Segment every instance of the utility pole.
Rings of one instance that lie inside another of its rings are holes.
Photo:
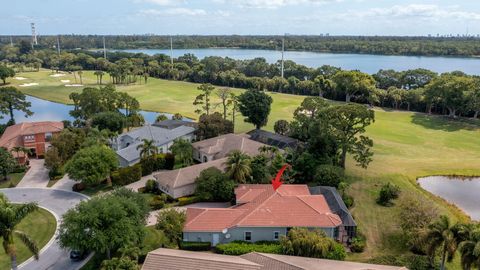
[[[285,45],[284,47],[285,39],[285,35],[282,39],[282,51],[281,66],[281,77],[284,78],[284,53]]]
[[[171,66],[173,70],[173,40],[171,36],[170,38],[170,50],[171,62]]]
[[[58,55],[60,55],[61,49],[60,48],[60,44],[59,37],[57,34],[57,49]]]
[[[105,38],[103,35],[103,46],[104,58],[106,61],[107,57],[106,46],[105,42]]]

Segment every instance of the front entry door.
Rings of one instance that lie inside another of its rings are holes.
[[[213,234],[212,245],[212,246],[216,246],[219,242],[219,234]]]

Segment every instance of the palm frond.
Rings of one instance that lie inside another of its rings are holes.
[[[16,207],[15,219],[16,223],[18,223],[29,214],[39,209],[37,203],[26,203],[28,204],[23,204]]]
[[[25,233],[21,231],[15,230],[17,231],[14,231],[15,234],[34,255],[34,257],[37,261],[39,258],[39,249],[37,244],[34,240],[30,238],[30,236]]]

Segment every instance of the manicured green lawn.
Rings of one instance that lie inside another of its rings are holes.
[[[192,104],[196,96],[200,93],[197,89],[198,84],[149,78],[148,83],[125,86],[116,86],[120,91],[124,91],[137,98],[141,105],[141,108],[145,110],[174,113],[179,112],[186,117],[197,118],[195,108]],[[19,81],[14,79],[9,80],[14,85],[18,85],[26,83],[39,83],[39,86],[19,87],[20,90],[26,94],[34,96],[52,101],[64,103],[72,103],[68,97],[71,92],[79,92],[84,87],[65,87],[61,80],[69,80],[74,84],[74,77],[70,73],[65,76],[55,78],[50,76],[51,72],[43,69],[41,72],[33,72],[21,73],[17,75],[28,79]],[[293,112],[303,99],[301,96],[271,93],[274,101],[268,128],[272,129],[275,121],[281,119],[287,119],[291,118]],[[96,82],[96,78],[91,71],[85,71],[83,75],[83,84],[93,86]],[[247,131],[253,129],[253,125],[248,124],[243,122],[241,115],[238,115],[236,131]],[[104,82],[109,82],[109,75],[104,75]],[[212,102],[220,102],[215,95]],[[236,89],[233,90],[238,94],[244,90]]]
[[[6,181],[0,180],[0,188],[10,188],[12,185],[13,187],[15,186],[19,183],[25,174],[25,172],[21,173],[14,173],[9,175],[9,179]]]
[[[352,211],[361,229],[367,235],[368,245],[364,253],[349,256],[351,260],[365,261],[372,257],[387,254],[401,254],[407,252],[398,240],[400,232],[397,220],[398,206],[386,208],[376,205],[375,198],[382,183],[391,182],[402,187],[402,194],[415,194],[429,197],[432,202],[432,207],[436,206],[456,220],[466,220],[466,216],[452,206],[420,189],[416,182],[417,177],[436,174],[480,175],[480,121],[462,122],[445,119],[441,117],[412,112],[388,111],[378,108],[376,112],[376,122],[368,128],[367,135],[374,140],[374,159],[367,170],[356,167],[350,159],[347,165],[347,173],[352,183],[351,192],[355,199],[355,206]],[[175,113],[179,112],[186,116],[195,117],[192,101],[198,93],[196,84],[155,79],[150,78],[147,85],[119,86],[120,91],[125,91],[137,98],[143,109]],[[28,82],[40,82],[38,87],[20,88],[24,93],[59,102],[69,102],[68,95],[73,89],[62,86],[58,79],[52,79],[48,76],[49,72],[44,71],[37,73],[25,73],[18,75],[32,79]],[[295,109],[305,97],[300,96],[271,93],[274,100],[270,120],[267,129],[271,130],[274,122],[279,119],[290,120]],[[236,132],[248,131],[254,127],[245,123],[238,116]],[[91,72],[85,72],[85,82],[96,83]]]
[[[54,216],[49,212],[43,209],[39,209],[38,211],[34,212],[29,215],[17,226],[17,230],[23,231],[33,238],[37,243],[40,249],[48,243],[53,236],[55,232],[56,228],[56,221]],[[15,238],[15,240],[17,251],[17,260],[19,264],[33,256],[18,238]],[[10,257],[7,255],[2,247],[0,250],[0,269],[10,269]]]

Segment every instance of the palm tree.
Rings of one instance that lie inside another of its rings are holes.
[[[34,255],[34,259],[38,260],[39,256],[39,249],[36,243],[30,236],[23,232],[15,229],[16,226],[29,214],[37,210],[38,208],[37,204],[31,203],[19,205],[15,204],[11,204],[3,194],[0,194],[0,232],[3,242],[3,246],[5,253],[9,255],[11,259],[11,269],[16,270],[17,268],[16,253],[16,249],[14,240],[14,236],[18,238]]]
[[[225,162],[226,167],[226,171],[229,176],[234,180],[239,183],[246,183],[246,181],[250,176],[252,171],[250,165],[250,157],[238,150],[233,150],[235,151],[230,152],[227,159],[226,164]]]
[[[459,244],[458,249],[461,255],[461,262],[462,268],[468,270],[474,268],[480,268],[480,226],[471,224],[471,225],[466,226],[466,232],[464,240]]]
[[[97,84],[101,84],[100,85],[102,84],[102,80],[104,73],[103,71],[99,70],[97,71],[95,71],[94,74],[95,75],[97,76]]]
[[[83,75],[83,71],[80,70],[76,73],[78,73],[80,80],[80,84],[83,84],[82,75]]]
[[[181,139],[182,138],[175,140],[173,144],[170,148],[171,152],[175,155],[175,159],[182,167],[191,165],[193,162],[193,147],[191,143],[187,140]]]
[[[140,155],[142,158],[152,156],[157,154],[158,153],[158,149],[156,145],[154,140],[142,139],[142,144],[141,144],[137,146],[137,150],[140,150]]]
[[[441,261],[441,270],[445,270],[445,264],[446,260],[451,261],[457,249],[459,238],[460,226],[457,224],[453,225],[447,216],[442,215],[437,221],[429,225],[427,230],[424,236],[424,242],[425,240],[427,254],[432,258],[434,258],[436,252],[439,248],[442,256]]]
[[[267,157],[273,158],[278,152],[279,154],[279,149],[277,147],[273,146],[263,145],[258,149],[260,153],[267,155],[269,156]]]

